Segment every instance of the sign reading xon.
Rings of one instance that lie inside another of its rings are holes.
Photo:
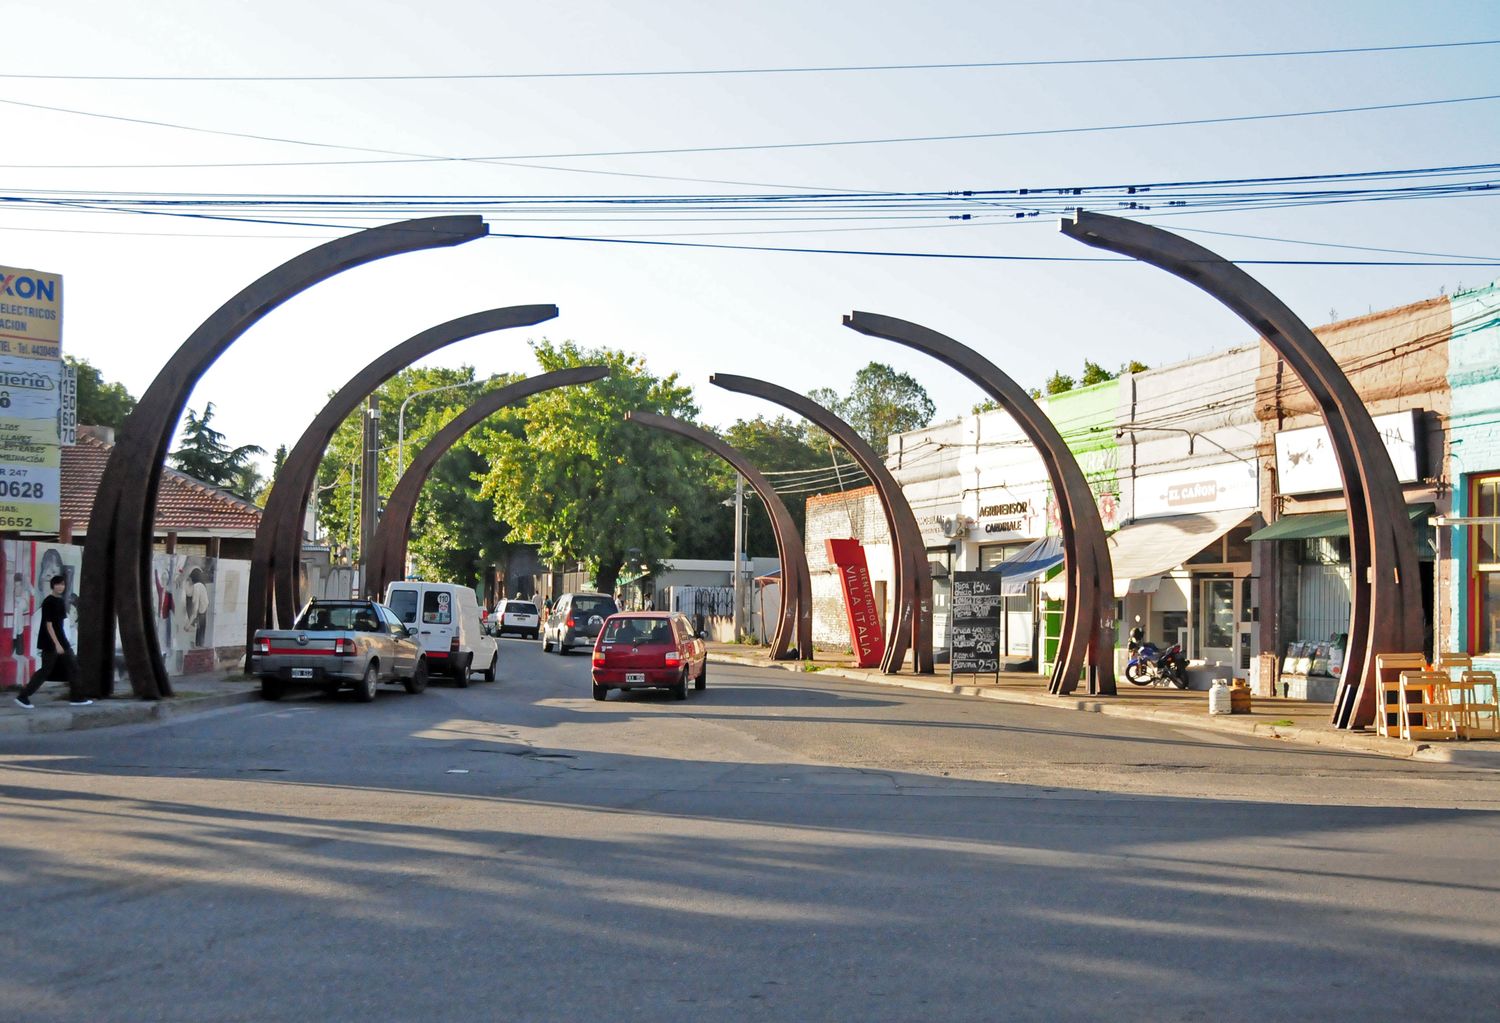
[[[0,266],[0,356],[58,360],[60,353],[62,308],[62,279],[59,275],[40,271]]]

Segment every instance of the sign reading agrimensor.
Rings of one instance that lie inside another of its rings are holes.
[[[0,532],[19,531],[53,533],[59,530],[61,369],[60,359],[62,282],[59,275],[0,266]]]

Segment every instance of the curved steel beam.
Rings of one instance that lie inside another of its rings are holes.
[[[79,651],[84,685],[105,695],[112,691],[116,622],[133,691],[142,698],[155,699],[172,692],[155,629],[151,563],[157,493],[162,467],[186,402],[201,376],[242,334],[276,306],[304,290],[347,269],[391,255],[464,243],[487,235],[488,228],[479,216],[446,216],[388,224],[329,241],[278,266],[236,294],[193,332],[156,376],[121,429],[100,481],[86,539],[80,594]]]
[[[559,311],[551,304],[496,308],[463,316],[426,329],[380,355],[345,384],[315,417],[287,456],[268,499],[252,554],[249,604],[247,608],[247,649],[256,629],[275,619],[281,628],[291,628],[300,609],[298,581],[305,517],[325,449],[342,423],[380,385],[416,361],[452,343],[486,333],[539,323],[556,317]]]
[[[1025,390],[989,360],[958,341],[916,323],[872,313],[856,312],[844,317],[844,325],[866,335],[888,339],[930,355],[971,379],[1005,409],[1037,448],[1058,501],[1066,564],[1068,593],[1065,610],[1074,610],[1065,621],[1050,690],[1059,695],[1073,692],[1081,672],[1086,667],[1090,694],[1115,695],[1113,610],[1115,601],[1112,567],[1097,504],[1082,469],[1057,428]]]
[[[567,368],[524,379],[485,393],[441,428],[416,454],[388,498],[373,539],[364,591],[368,598],[379,600],[389,583],[404,577],[403,569],[415,507],[423,486],[437,463],[464,435],[501,409],[543,391],[588,383],[610,376],[608,366],[599,365]]]
[[[744,478],[760,497],[769,513],[782,569],[778,625],[771,645],[773,659],[812,659],[810,573],[801,534],[784,502],[770,483],[744,454],[712,433],[673,417],[642,411],[626,412],[625,420],[675,434],[696,442],[731,465]],[[794,632],[796,647],[792,648]]]
[[[1282,301],[1233,263],[1192,242],[1147,224],[1080,211],[1073,221],[1063,220],[1062,232],[1088,245],[1128,255],[1180,277],[1218,300],[1259,333],[1296,374],[1318,404],[1335,450],[1350,520],[1351,554],[1351,619],[1348,648],[1332,722],[1340,728],[1361,728],[1373,722],[1377,711],[1376,655],[1423,650],[1423,626],[1415,541],[1406,512],[1402,490],[1372,417],[1340,366],[1314,334]]]
[[[709,382],[726,389],[755,396],[784,406],[816,424],[837,441],[864,470],[877,490],[892,540],[895,582],[889,641],[882,664],[883,673],[898,674],[908,648],[913,649],[916,673],[933,673],[931,573],[919,527],[901,488],[872,447],[847,423],[823,407],[804,396],[762,380],[729,374],[712,374]]]

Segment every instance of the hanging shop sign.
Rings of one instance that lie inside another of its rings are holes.
[[[1139,477],[1135,485],[1134,519],[1255,508],[1259,505],[1257,468],[1254,462],[1233,461],[1229,463]]]
[[[837,568],[843,593],[851,641],[857,658],[857,666],[864,668],[879,666],[884,655],[885,645],[883,627],[875,600],[873,585],[864,549],[858,539],[829,539],[825,541],[828,558]]]
[[[34,359],[57,360],[60,356],[62,308],[62,279],[59,275],[40,271],[0,266],[0,356]]]
[[[1275,436],[1278,491],[1285,495],[1306,494],[1341,490],[1342,481],[1326,427],[1321,426],[1280,431]],[[1389,455],[1399,481],[1403,483],[1417,482],[1422,478],[1421,439],[1421,409],[1414,409],[1372,418]]]

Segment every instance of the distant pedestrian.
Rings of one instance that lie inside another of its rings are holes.
[[[41,610],[41,622],[36,644],[42,658],[41,666],[33,675],[16,699],[17,704],[26,709],[34,708],[31,698],[44,683],[60,674],[58,681],[66,681],[69,685],[70,706],[88,706],[94,702],[84,695],[80,683],[78,666],[64,627],[67,614],[66,602],[63,595],[66,589],[66,578],[62,575],[54,575],[50,581],[51,594],[44,599]]]

